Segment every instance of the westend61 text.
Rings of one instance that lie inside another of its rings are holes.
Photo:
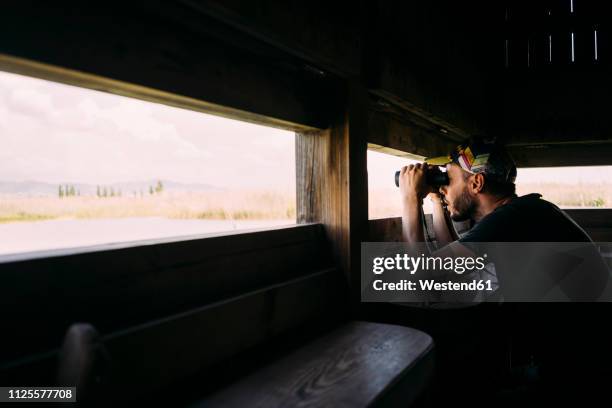
[[[438,282],[434,280],[419,280],[419,286],[415,281],[402,280],[398,282],[384,282],[381,280],[375,280],[373,283],[374,290],[379,291],[414,291],[418,290],[425,291],[493,291],[493,286],[491,280],[474,280],[467,282],[454,282],[450,281],[446,282]]]

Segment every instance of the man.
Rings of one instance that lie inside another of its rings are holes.
[[[612,299],[611,291],[601,294],[608,285],[608,272],[590,238],[584,230],[555,205],[542,199],[539,193],[518,197],[515,192],[516,165],[502,146],[477,141],[459,146],[447,157],[429,159],[424,163],[401,168],[399,181],[403,207],[402,224],[404,240],[410,243],[424,242],[421,204],[428,193],[434,202],[434,228],[437,241],[445,245],[435,253],[442,256],[472,256],[476,242],[487,248],[501,248],[494,262],[503,299],[516,301],[549,299],[550,294],[560,287],[562,294],[553,299],[587,301]],[[449,319],[436,319],[436,315],[427,315],[428,330],[452,359],[442,370],[444,389],[455,386],[459,390],[494,377],[494,373],[508,370],[507,360],[511,367],[522,366],[529,385],[540,369],[549,371],[544,383],[558,385],[555,373],[568,373],[558,357],[562,355],[567,358],[567,350],[586,350],[593,346],[577,347],[599,332],[596,324],[584,331],[578,330],[585,317],[595,315],[573,305],[544,304],[512,303],[498,309],[498,303],[479,310],[480,315],[463,315],[456,334],[447,328]],[[564,259],[550,259],[542,248],[554,248],[558,242],[585,242],[582,259],[571,250]],[[436,166],[445,166],[449,183],[437,189],[427,184],[425,174]],[[471,220],[475,225],[459,239],[447,219],[458,221]],[[519,247],[534,249],[530,255],[512,252],[514,244],[485,244],[499,242],[544,242],[543,246],[530,244]],[[572,260],[576,259],[590,262],[576,274]],[[464,374],[466,367],[474,369],[467,384],[457,382]],[[511,348],[504,352],[504,344],[512,344]],[[577,352],[574,358],[579,359],[582,355]]]
[[[455,238],[445,222],[443,202],[447,204],[447,208],[451,219],[455,221],[471,220],[475,223],[474,227],[458,241],[465,242],[590,242],[590,238],[584,230],[555,205],[542,199],[540,194],[529,194],[518,198],[515,192],[516,166],[506,150],[500,145],[476,141],[471,143],[458,146],[449,156],[429,159],[424,163],[403,167],[400,174],[400,188],[403,208],[402,223],[404,240],[411,243],[423,242],[424,238],[421,207],[423,199],[432,192],[434,204],[434,227],[440,242],[447,243]],[[425,175],[432,165],[445,166],[450,183],[439,188],[442,200],[437,196],[432,186],[426,184]]]
[[[507,151],[498,144],[475,141],[457,147],[449,156],[429,159],[424,163],[402,167],[399,182],[403,207],[402,228],[404,240],[410,244],[424,243],[422,201],[429,193],[434,196],[434,229],[440,249],[434,254],[439,257],[470,257],[487,254],[490,265],[486,270],[500,286],[495,296],[502,296],[508,301],[591,301],[607,299],[612,301],[612,288],[607,290],[609,273],[596,247],[586,232],[557,206],[541,198],[541,194],[530,194],[518,197],[515,192],[516,166]],[[437,188],[443,199],[435,198],[436,188],[426,183],[426,174],[435,165],[447,167],[448,183]],[[457,221],[471,220],[475,225],[459,239],[447,218]],[[443,201],[447,204],[448,213],[443,207]],[[529,244],[499,244],[497,243],[525,243]]]

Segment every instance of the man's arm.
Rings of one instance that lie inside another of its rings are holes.
[[[425,175],[425,168],[426,164],[420,163],[403,167],[400,172],[400,191],[402,199],[402,232],[403,240],[411,244],[425,242],[423,227],[421,206],[424,197],[435,190],[432,187],[426,184]],[[474,255],[472,251],[468,249],[458,241],[454,240],[446,225],[448,234],[451,236],[450,244],[436,251],[437,256],[469,256]],[[444,209],[440,208],[442,214],[444,214]]]
[[[425,164],[419,163],[414,165],[404,166],[400,172],[399,184],[402,201],[402,236],[404,241],[410,243],[425,242],[423,227],[422,212],[421,210],[423,199],[428,193],[432,191],[432,188],[426,184],[425,177]]]
[[[432,201],[433,207],[433,224],[435,237],[440,248],[458,239],[456,232],[452,226],[452,222],[448,212],[443,206],[441,196],[437,193],[433,192],[428,195],[428,198]]]
[[[409,244],[416,244],[425,242],[421,207],[423,199],[428,194],[434,191],[433,187],[426,185],[424,165],[418,164],[403,167],[400,173],[400,188],[402,200],[402,230],[403,240]],[[434,227],[437,238],[444,246],[431,254],[426,245],[413,245],[408,248],[417,249],[421,255],[444,258],[449,257],[474,257],[475,253],[459,241],[454,240],[447,223],[451,221],[446,216],[442,203],[438,201],[434,206]],[[443,291],[433,290],[425,293],[426,297],[423,304],[413,304],[419,307],[466,307],[474,304],[469,302],[458,304],[456,296],[449,301],[448,294]],[[429,274],[430,278],[439,281],[463,279],[468,279],[469,275],[459,275],[449,270],[431,270]],[[436,217],[438,226],[436,228]],[[440,207],[435,209],[436,205]],[[442,231],[443,227],[446,231]],[[442,240],[446,240],[445,244]]]
[[[402,222],[402,235],[403,241],[411,243],[424,242],[424,232],[423,227],[422,212],[420,208],[422,205],[422,200],[421,200],[414,197],[410,198],[403,199]]]

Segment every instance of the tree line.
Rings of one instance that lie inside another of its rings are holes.
[[[58,193],[59,197],[59,198],[75,196],[80,196],[80,190],[76,189],[74,185],[59,185]]]
[[[122,190],[119,188],[115,189],[114,187],[96,185],[96,196],[100,198],[113,197],[122,197]],[[81,194],[80,190],[71,185],[58,185],[58,194],[59,198],[78,196],[82,195]],[[162,182],[159,179],[155,185],[150,185],[148,190],[150,195],[160,194],[165,190]],[[139,192],[141,197],[144,195],[142,190]],[[132,191],[134,196],[138,195],[136,191]]]

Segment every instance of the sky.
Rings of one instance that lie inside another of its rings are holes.
[[[295,153],[293,132],[237,121],[164,105],[8,73],[0,72],[0,181],[25,181],[30,180],[53,183],[71,182],[97,184],[158,179],[189,183],[201,183],[233,188],[295,187]]]
[[[78,183],[101,184],[159,179],[188,183],[200,183],[229,188],[295,188],[295,156],[293,132],[266,127],[102,92],[61,84],[0,71],[0,181],[38,181],[52,183]],[[612,178],[612,165],[598,167],[519,169],[517,182],[605,182]],[[369,188],[394,188],[393,179],[395,171],[412,161],[376,152],[368,151]]]

